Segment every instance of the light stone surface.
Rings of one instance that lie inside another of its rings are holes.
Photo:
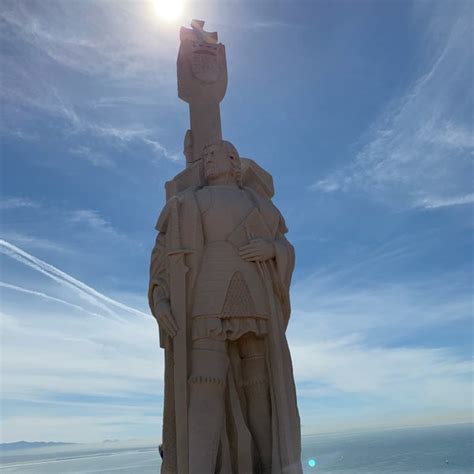
[[[241,158],[233,144],[222,139],[219,105],[224,96],[227,84],[225,49],[218,41],[217,34],[203,31],[204,22],[193,20],[191,29],[181,28],[181,43],[178,59],[178,96],[189,103],[191,126],[185,136],[186,169],[166,184],[167,202],[158,219],[156,227],[158,234],[151,258],[149,298],[150,307],[159,325],[161,346],[165,351],[165,390],[163,420],[163,474],[199,474],[302,473],[300,425],[290,354],[285,334],[290,317],[289,289],[294,265],[294,249],[285,236],[287,229],[283,217],[271,201],[274,192],[272,177],[252,160]]]

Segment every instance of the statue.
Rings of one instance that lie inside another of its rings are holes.
[[[271,176],[251,160],[240,157],[236,148],[221,136],[219,104],[223,97],[227,81],[224,46],[217,43],[217,34],[203,32],[204,22],[193,21],[191,30],[182,28],[178,68],[179,96],[189,102],[191,111],[191,128],[185,136],[186,169],[166,184],[167,200],[156,225],[158,235],[151,259],[149,301],[152,312],[159,324],[161,346],[165,351],[165,390],[163,420],[163,474],[194,474],[301,473],[300,425],[290,355],[285,334],[290,315],[289,287],[294,266],[294,249],[284,235],[287,231],[283,217],[272,202],[273,188]]]

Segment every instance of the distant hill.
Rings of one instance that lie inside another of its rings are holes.
[[[35,442],[17,441],[19,442],[5,443],[0,443],[0,451],[6,451],[24,449],[59,446],[75,444],[75,443],[51,442]]]

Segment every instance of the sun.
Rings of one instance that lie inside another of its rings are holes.
[[[154,7],[156,12],[157,16],[164,20],[169,21],[174,21],[178,19],[181,15],[183,10],[184,2],[183,0],[153,0]]]

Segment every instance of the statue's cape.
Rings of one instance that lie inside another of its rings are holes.
[[[271,310],[266,348],[266,356],[269,369],[272,410],[272,438],[273,456],[272,473],[298,474],[302,473],[300,457],[301,453],[300,419],[297,408],[296,397],[290,354],[285,334],[286,327],[290,316],[289,288],[295,260],[293,246],[285,239],[286,226],[279,211],[268,198],[251,188],[245,187],[261,214],[266,227],[276,241],[276,259],[262,264],[262,272]],[[231,350],[229,354],[231,362],[227,386],[226,425],[222,433],[218,473],[224,474],[246,474],[252,471],[252,460],[249,455],[251,438],[245,422],[245,403],[240,376],[240,358]],[[192,291],[198,274],[204,243],[200,212],[195,195],[196,188],[188,189],[170,197],[157,222],[157,230],[168,239],[178,228],[182,247],[193,252],[186,256],[186,264],[189,268],[186,278],[188,315],[191,314]],[[170,338],[160,330],[160,344],[165,350],[165,397],[163,419],[163,442],[166,451],[161,473],[177,474],[175,416],[174,409],[173,350]],[[165,264],[152,260],[151,289],[153,285],[153,270]],[[154,258],[163,260],[165,252],[157,252]],[[173,244],[169,241],[163,244],[168,248]],[[150,304],[153,308],[152,294],[150,290]],[[178,213],[172,211],[177,208]]]

